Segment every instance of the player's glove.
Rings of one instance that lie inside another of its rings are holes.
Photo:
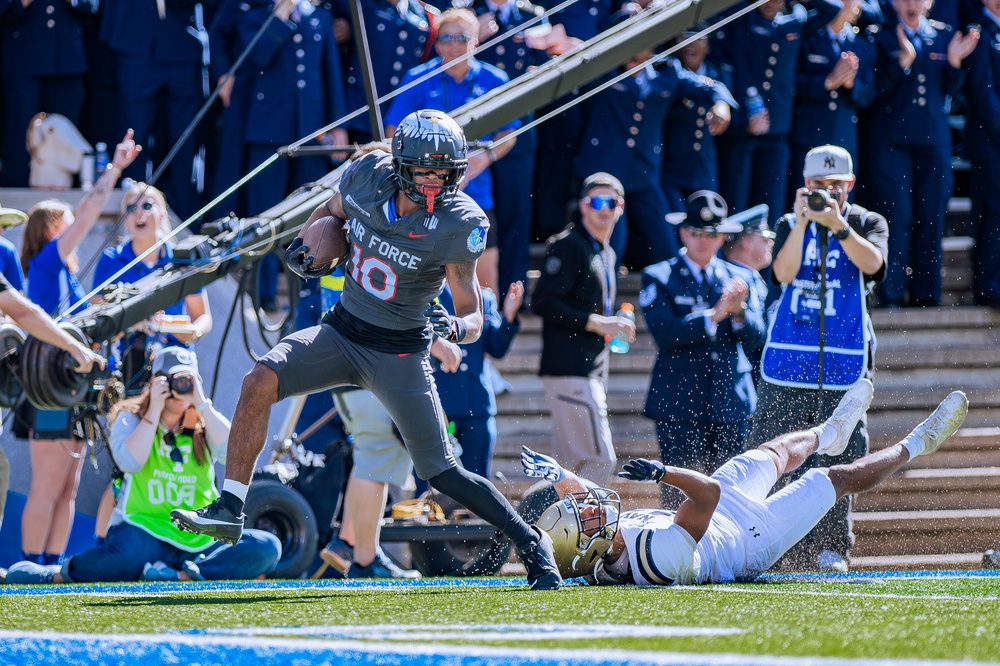
[[[329,265],[318,266],[314,265],[314,256],[309,253],[309,247],[304,244],[301,237],[296,237],[287,248],[284,255],[284,261],[289,270],[304,279],[319,278],[332,273]]]
[[[534,478],[543,478],[554,483],[561,481],[565,477],[565,472],[557,462],[551,457],[535,452],[526,446],[522,446],[521,457],[523,472],[526,476]]]
[[[625,463],[623,471],[617,474],[619,477],[630,480],[643,482],[648,481],[659,482],[663,477],[666,471],[666,467],[661,462],[640,458],[631,460]]]
[[[465,336],[466,331],[464,319],[453,316],[439,303],[430,303],[424,312],[424,315],[430,322],[436,336],[451,342],[460,342]]]

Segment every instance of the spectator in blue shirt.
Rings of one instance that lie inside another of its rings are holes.
[[[82,301],[84,294],[76,275],[77,265],[76,249],[99,218],[116,181],[142,150],[133,140],[133,133],[130,129],[116,148],[112,162],[74,211],[62,202],[47,200],[36,204],[29,213],[21,249],[21,263],[27,278],[27,297],[52,316],[60,315]],[[59,564],[66,547],[75,511],[75,501],[83,460],[84,440],[70,410],[18,409],[18,415],[30,431],[32,476],[22,520],[22,541],[23,559],[42,564]]]
[[[163,243],[157,250],[119,274],[139,256],[160,242],[171,230],[167,206],[163,193],[156,188],[144,183],[136,183],[123,195],[121,212],[128,238],[120,245],[105,249],[97,263],[93,283],[95,287],[134,283],[172,262],[172,243]],[[189,345],[209,332],[213,323],[206,291],[201,290],[169,306],[153,318],[140,334],[127,334],[119,350],[123,355],[123,367],[126,387],[136,393],[144,388],[145,379],[135,386],[130,385],[146,364],[147,348],[150,342],[157,342],[163,345]],[[166,323],[173,325],[174,332],[157,332],[158,328]],[[134,368],[128,363],[134,350],[136,356]],[[100,302],[103,298],[99,295],[94,297],[94,302]]]
[[[24,292],[24,277],[15,246],[5,238],[0,237],[0,272],[7,280],[13,289],[20,292]],[[5,209],[0,206],[0,234],[6,229],[22,224],[27,217],[23,212],[13,209]]]
[[[507,83],[509,79],[503,71],[472,57],[478,45],[479,21],[470,9],[449,9],[441,14],[435,47],[438,57],[408,71],[401,84],[403,88],[432,71],[445,67],[443,71],[399,94],[395,99],[385,119],[387,136],[391,137],[400,121],[411,113],[423,109],[433,109],[449,112]],[[515,138],[487,150],[469,152],[467,175],[461,187],[486,213],[492,226],[496,224],[490,166],[509,152],[514,146]],[[487,235],[487,248],[477,263],[477,273],[481,284],[499,293],[497,233]],[[494,134],[480,137],[479,141],[496,141],[509,134],[520,126],[520,122],[516,120],[502,127]]]

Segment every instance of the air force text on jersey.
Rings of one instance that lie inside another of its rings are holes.
[[[364,247],[375,252],[389,261],[394,263],[403,268],[414,270],[418,268],[423,259],[405,250],[401,249],[389,241],[382,238],[366,228],[356,219],[351,218],[349,230],[350,238],[354,247]]]

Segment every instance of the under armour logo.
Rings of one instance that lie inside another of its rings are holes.
[[[751,526],[748,530],[751,535],[755,538],[759,538],[761,535],[756,526]]]
[[[833,169],[837,166],[834,158],[830,156],[824,158],[824,167],[828,169]]]

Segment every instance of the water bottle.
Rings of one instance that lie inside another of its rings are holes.
[[[107,144],[103,142],[98,142],[95,147],[95,155],[94,159],[96,176],[99,178],[103,174],[107,167],[109,162],[109,157],[107,149]]]
[[[623,354],[629,352],[630,346],[626,332],[620,331],[610,340],[609,344],[610,352]],[[629,303],[623,303],[616,316],[635,322],[634,306]]]
[[[95,164],[93,153],[87,152],[83,155],[79,176],[81,189],[85,192],[91,191],[93,187],[95,176],[94,170]]]
[[[760,95],[755,87],[750,87],[746,90],[747,96],[745,101],[748,118],[752,118],[764,112],[765,108],[764,100]]]

